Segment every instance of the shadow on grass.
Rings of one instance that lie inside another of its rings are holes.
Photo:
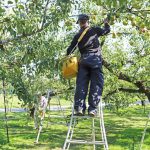
[[[140,118],[136,119],[137,118],[133,119],[130,117],[129,116],[124,119],[124,117],[121,117],[123,118],[117,116],[118,120],[114,120],[108,116],[105,122],[105,126],[107,134],[107,138],[108,142],[110,145],[114,145],[122,147],[122,149],[133,150],[139,149],[139,147],[142,135],[144,128],[144,123],[142,128],[140,123],[139,127],[134,127],[136,122],[136,126],[138,126],[139,121],[141,121],[141,119]],[[150,137],[148,136],[143,140],[148,141],[146,140]],[[150,150],[150,145],[146,143],[149,148]],[[115,116],[114,116],[115,118],[117,117]],[[143,118],[142,121],[144,121]]]
[[[4,129],[2,132],[3,134],[0,134],[0,143],[1,149],[22,149],[36,149],[40,147],[42,148],[40,149],[53,149],[57,147],[62,148],[64,143],[64,141],[66,137],[67,131],[67,126],[66,128],[64,127],[60,128],[60,126],[54,126],[50,128],[46,129],[44,127],[40,135],[39,142],[42,144],[35,145],[34,142],[36,140],[37,134],[35,130],[33,130],[33,127],[27,127],[25,128],[18,125],[17,126],[15,125],[16,126],[11,126],[11,129],[9,129],[10,143],[11,144],[7,144],[6,137],[4,134]]]
[[[19,149],[23,150],[26,149],[33,150],[38,149],[36,150],[43,149],[41,150],[51,149],[49,150],[57,149],[57,150],[62,148],[66,137],[68,128],[67,126],[57,125],[51,125],[47,128],[45,127],[47,123],[44,123],[44,126],[40,136],[39,141],[40,144],[36,145],[34,144],[37,134],[35,130],[33,130],[33,121],[29,120],[29,124],[27,127],[26,123],[26,119],[21,120],[21,119],[18,121],[14,120],[8,122],[10,137],[10,144],[6,144],[6,138],[5,123],[0,121],[0,127],[4,127],[0,129],[0,149],[6,149],[10,150],[15,149]],[[114,114],[107,113],[105,116],[105,126],[107,134],[108,144],[116,150],[115,146],[122,147],[118,150],[137,150],[139,146],[139,145],[144,127],[145,121],[143,118],[139,118],[140,110],[138,109],[134,112],[135,114],[137,110],[138,112],[137,116],[133,113],[132,119],[129,114],[120,117]],[[86,126],[90,127],[92,125],[91,124],[90,120],[84,120],[86,121],[80,120],[76,128],[79,127],[78,133],[74,134],[74,138],[79,137],[83,139],[87,138],[90,134],[91,132]],[[87,150],[91,150],[94,148],[91,146],[85,146],[76,144],[76,145],[72,144],[71,145],[70,149],[73,150],[80,150],[78,149]],[[150,138],[149,129],[148,128],[148,133],[145,137],[145,146],[147,146],[149,150],[150,148],[149,144]],[[23,117],[24,119],[25,115],[23,114],[12,114],[16,117]],[[57,122],[61,120],[57,119],[53,121]],[[85,132],[82,128],[83,127],[86,129]],[[134,114],[137,117],[134,118],[133,118]],[[98,149],[102,149],[99,146]],[[98,122],[95,124],[98,125]],[[142,125],[141,123],[142,120]]]

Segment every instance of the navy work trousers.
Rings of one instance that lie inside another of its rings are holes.
[[[80,111],[81,110],[85,111],[86,107],[86,105],[85,100],[88,93],[88,88],[89,90],[88,103],[89,104],[88,111],[97,111],[97,107],[99,102],[100,102],[100,98],[102,94],[103,86],[104,82],[102,68],[102,61],[101,56],[100,56],[89,54],[81,56],[81,57],[79,65],[78,73],[76,82],[76,86],[75,97],[74,96],[75,103],[74,107],[76,111]]]

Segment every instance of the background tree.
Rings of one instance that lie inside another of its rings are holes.
[[[96,24],[102,26],[103,19],[107,17],[110,19],[111,28],[111,32],[108,36],[101,38],[101,43],[103,50],[103,59],[105,78],[104,98],[108,103],[112,103],[116,109],[127,106],[141,97],[143,99],[150,99],[149,78],[149,39],[149,10],[150,7],[148,1],[135,1],[123,0],[103,1],[105,0],[81,1],[70,0],[64,1],[60,0],[54,1],[49,0],[29,1],[22,2],[16,0],[15,2],[11,1],[0,2],[0,16],[1,14],[0,23],[0,34],[1,38],[0,43],[1,50],[0,69],[0,74],[5,74],[7,82],[11,83],[14,87],[19,99],[23,101],[25,105],[33,102],[34,96],[38,90],[45,91],[49,86],[55,89],[62,89],[67,88],[67,82],[61,77],[60,62],[61,57],[66,53],[66,49],[78,28],[75,24],[75,21],[79,13],[86,13],[90,15],[92,25]],[[75,79],[70,82],[74,83]]]
[[[147,97],[150,101],[150,86],[149,79],[150,81],[149,74],[149,57],[150,59],[149,50],[149,37],[150,33],[149,28],[149,6],[148,1],[143,2],[141,1],[123,1],[94,1],[98,6],[97,11],[89,9],[94,12],[89,12],[93,15],[93,20],[97,22],[102,20],[102,16],[107,15],[110,19],[111,29],[111,33],[108,37],[104,39],[105,43],[103,47],[103,63],[106,68],[104,71],[106,76],[105,82],[104,99],[108,99],[108,101],[112,100],[114,104],[115,103],[119,103],[117,107],[126,106],[123,103],[127,104],[132,102],[140,98],[144,99]],[[95,12],[100,12],[98,13],[94,13]]]

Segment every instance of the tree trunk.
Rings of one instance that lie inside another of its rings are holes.
[[[6,101],[6,96],[5,83],[5,78],[2,79],[3,89],[3,93],[4,101],[5,115],[5,119],[6,129],[7,139],[8,144],[9,142],[9,133],[8,128],[7,115]]]

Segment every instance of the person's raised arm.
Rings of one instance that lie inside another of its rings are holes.
[[[110,31],[110,27],[108,21],[108,19],[104,19],[104,27],[102,28],[98,27],[94,27],[95,30],[98,36],[102,36],[108,34]]]

